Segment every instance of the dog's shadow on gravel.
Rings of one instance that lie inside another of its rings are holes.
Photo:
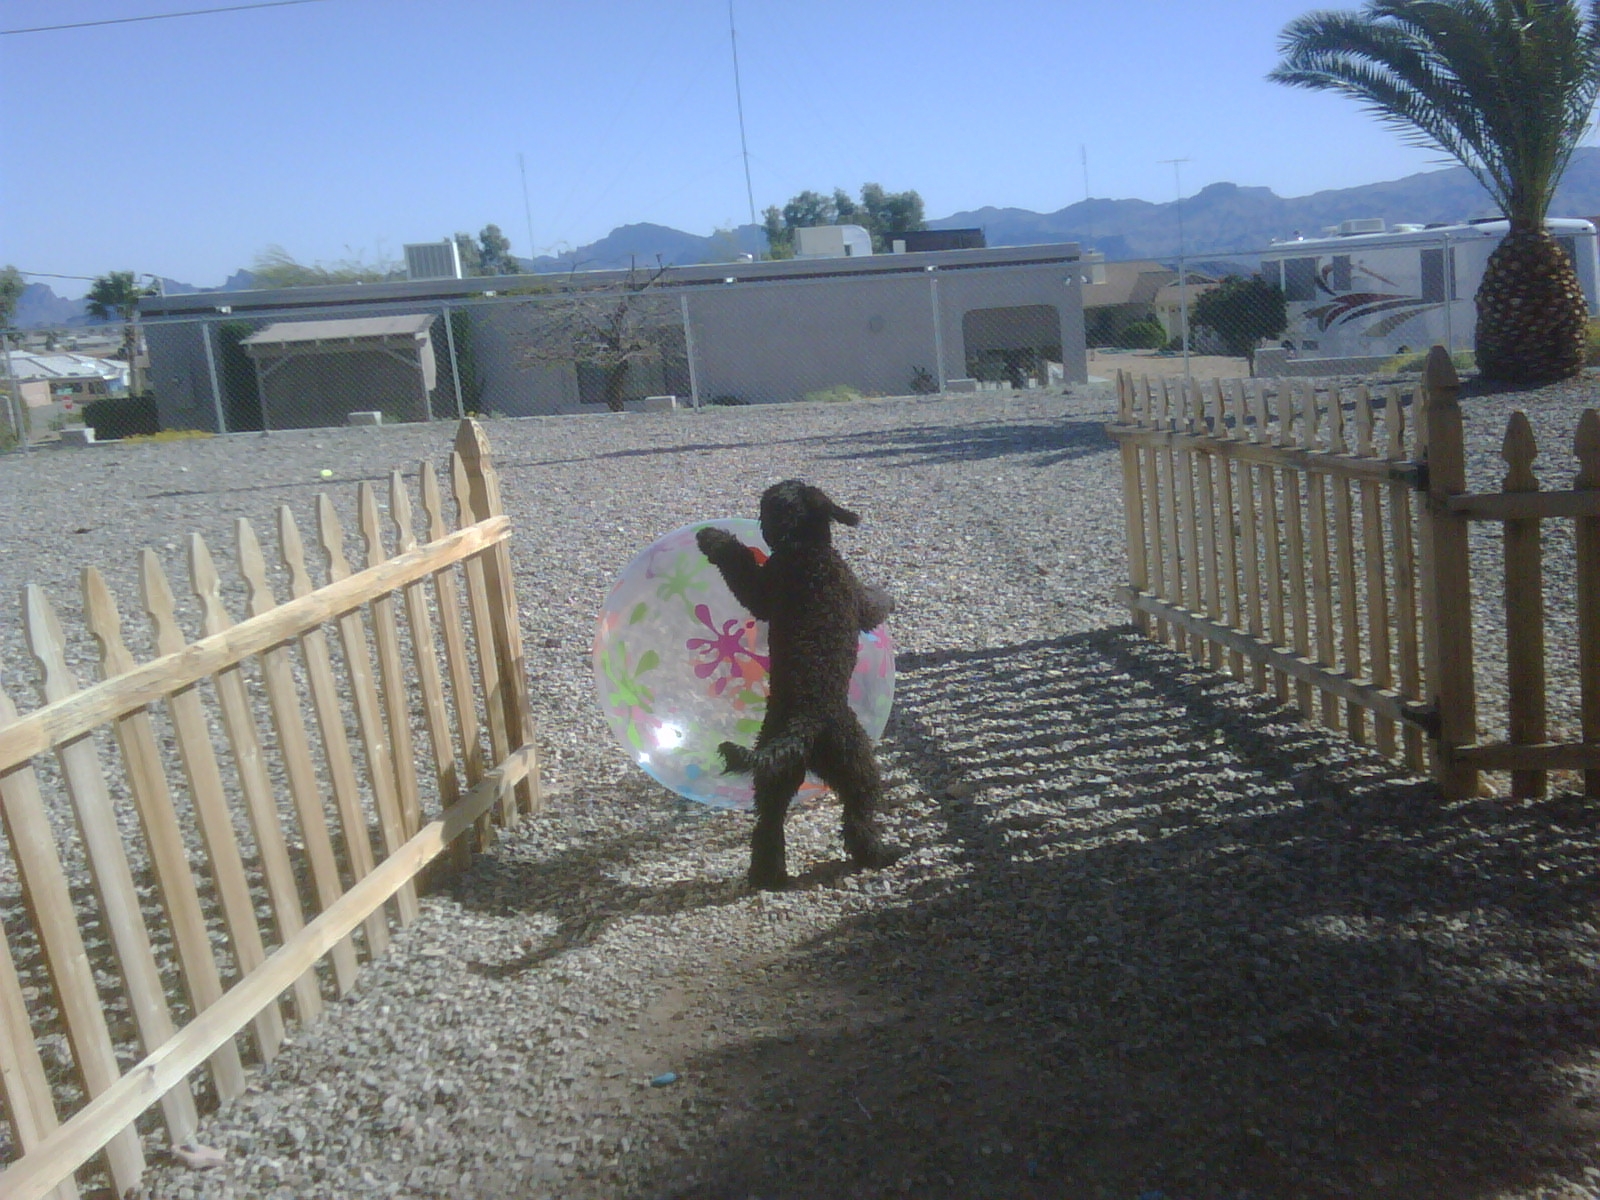
[[[708,1048],[680,1072],[724,1106],[697,1144],[663,1159],[643,1194],[691,1200],[905,1194],[926,1197],[1394,1198],[1528,1195],[1541,1184],[1598,1166],[1600,1013],[1594,1004],[1600,825],[1592,806],[1572,798],[1531,805],[1492,800],[1445,805],[1431,786],[1123,628],[990,651],[901,657],[899,707],[883,752],[891,772],[909,773],[935,801],[897,814],[897,836],[913,844],[893,900],[806,946],[783,965],[783,1037],[762,1034]],[[918,866],[936,854],[954,855],[959,871]]]

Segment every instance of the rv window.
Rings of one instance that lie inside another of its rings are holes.
[[[1290,302],[1302,302],[1316,299],[1316,259],[1311,257],[1284,260],[1283,265],[1285,299]]]
[[[1445,249],[1425,249],[1421,251],[1421,299],[1430,302],[1442,302],[1447,299],[1454,300],[1457,296],[1454,247],[1449,247],[1447,275],[1447,257]]]
[[[1351,260],[1348,255],[1333,256],[1331,267],[1329,282],[1331,290],[1336,293],[1344,293],[1351,290],[1352,282]]]

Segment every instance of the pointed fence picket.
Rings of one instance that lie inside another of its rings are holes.
[[[1533,468],[1537,450],[1532,425],[1520,411],[1511,417],[1502,449],[1508,470],[1498,493],[1468,493],[1458,381],[1447,354],[1435,347],[1416,396],[1410,451],[1401,389],[1339,388],[1308,380],[1242,380],[1208,384],[1118,377],[1119,417],[1107,430],[1120,443],[1131,585],[1122,592],[1138,627],[1194,659],[1297,706],[1306,721],[1324,724],[1434,777],[1450,798],[1475,794],[1480,770],[1509,771],[1514,796],[1543,796],[1551,769],[1582,770],[1586,794],[1600,797],[1600,410],[1584,412],[1573,445],[1578,464],[1570,490],[1544,490]],[[1577,741],[1548,740],[1543,522],[1574,521],[1580,725]],[[1475,520],[1502,524],[1507,736],[1504,742],[1479,741],[1468,525]]]
[[[374,958],[388,946],[387,905],[402,923],[417,915],[416,882],[425,868],[460,869],[494,813],[507,824],[539,807],[538,774],[508,548],[509,527],[481,428],[463,421],[451,458],[460,520],[448,530],[431,465],[419,474],[428,543],[418,545],[403,477],[392,474],[386,499],[398,546],[390,556],[374,488],[362,483],[356,509],[366,553],[351,567],[338,515],[327,495],[317,498],[318,541],[328,561],[328,583],[315,587],[291,512],[278,509],[279,558],[291,598],[279,603],[255,529],[238,521],[236,555],[248,613],[236,623],[210,550],[197,534],[188,541],[189,589],[197,600],[204,636],[188,643],[178,627],[173,591],[155,554],[144,552],[139,580],[157,657],[140,665],[126,647],[118,606],[97,569],[83,573],[85,626],[99,648],[100,682],[81,686],[69,668],[68,639],[42,589],[25,590],[23,632],[39,667],[42,706],[22,715],[0,690],[0,817],[23,893],[25,920],[0,931],[0,1102],[21,1156],[0,1168],[0,1199],[78,1196],[77,1172],[102,1170],[119,1195],[137,1186],[145,1164],[134,1122],[155,1105],[173,1145],[192,1139],[200,1084],[225,1099],[243,1092],[246,1061],[269,1062],[285,1038],[285,995],[297,1022],[316,1020],[328,989],[341,996],[354,984],[361,949]],[[75,822],[75,843],[59,845],[49,817],[55,777]],[[63,1032],[71,1071],[52,1078],[39,1040]],[[74,888],[70,864],[82,861],[92,889]],[[125,796],[138,823],[118,823]],[[359,761],[345,728],[348,716],[357,734]],[[122,1070],[118,1048],[139,1060]]]

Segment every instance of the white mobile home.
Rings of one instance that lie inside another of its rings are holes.
[[[1284,337],[1300,359],[1388,356],[1440,344],[1453,348],[1472,348],[1476,317],[1474,299],[1490,254],[1509,230],[1505,219],[1425,226],[1399,224],[1385,231],[1383,221],[1348,221],[1328,236],[1277,243],[1262,256],[1262,275],[1283,288],[1288,308],[1288,327]],[[1587,220],[1551,219],[1546,225],[1572,257],[1592,315],[1600,311],[1595,227]]]

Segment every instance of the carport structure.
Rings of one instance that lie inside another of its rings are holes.
[[[254,363],[262,405],[264,430],[342,425],[353,411],[381,411],[389,422],[425,421],[433,419],[431,396],[438,378],[431,329],[438,315],[424,313],[386,316],[274,323],[239,342]]]

